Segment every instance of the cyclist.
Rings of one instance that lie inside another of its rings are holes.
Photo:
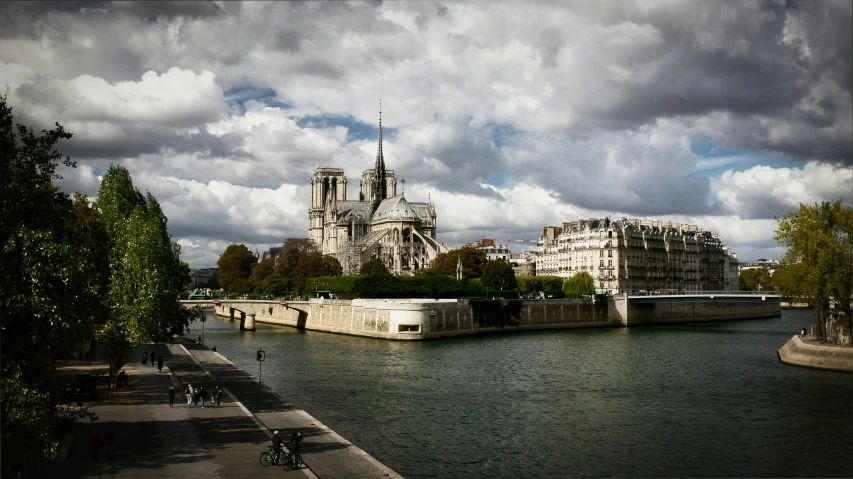
[[[299,445],[302,440],[302,436],[300,432],[295,432],[291,434],[289,446],[290,453],[295,466],[296,455],[299,454]]]
[[[282,448],[282,439],[278,430],[275,430],[273,436],[272,441],[272,445],[274,453],[273,462],[274,465],[278,465],[278,463]]]

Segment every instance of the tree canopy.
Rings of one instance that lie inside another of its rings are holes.
[[[253,253],[243,244],[232,244],[227,247],[217,262],[218,268],[218,278],[221,285],[226,291],[231,291],[232,284],[241,279],[248,280],[251,278],[252,270],[257,264],[257,259]]]
[[[504,290],[514,290],[517,284],[515,274],[510,264],[502,259],[496,259],[487,262],[483,269],[481,280],[484,287],[489,289]]]
[[[437,255],[430,263],[430,270],[448,276],[455,277],[459,258],[461,258],[463,271],[463,279],[467,279],[480,278],[483,273],[483,269],[488,261],[484,250],[468,246]]]
[[[816,326],[822,341],[826,337],[825,321],[827,314],[826,307],[832,297],[836,306],[847,315],[848,327],[853,330],[850,303],[853,286],[853,209],[842,206],[842,200],[809,205],[803,204],[777,220],[776,240],[787,249],[774,275],[774,280],[781,294],[798,301],[806,302],[814,308]]]
[[[595,294],[595,285],[592,277],[587,271],[582,271],[575,274],[566,280],[563,287],[563,290],[567,297],[574,298],[589,297]]]
[[[390,274],[387,268],[382,261],[378,258],[374,258],[362,264],[360,271],[360,275],[365,275]]]
[[[774,290],[771,274],[767,268],[751,268],[740,271],[738,281],[739,279],[739,290],[744,291],[770,291]]]

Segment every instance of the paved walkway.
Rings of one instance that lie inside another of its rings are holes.
[[[247,374],[217,354],[193,343],[177,341],[175,345],[144,345],[124,368],[131,378],[127,387],[115,390],[111,400],[107,400],[105,391],[101,391],[101,400],[83,403],[100,417],[95,423],[83,422],[75,427],[73,439],[60,450],[65,459],[57,465],[44,466],[37,476],[74,478],[79,477],[111,478],[194,477],[244,478],[285,477],[333,478],[344,477],[400,477],[318,422],[305,412],[294,408],[268,389],[258,390],[257,383]],[[262,467],[259,462],[260,453],[266,450],[273,428],[286,434],[295,430],[301,431],[304,438],[301,448],[307,468],[286,472],[278,467]],[[216,383],[226,391],[219,408],[213,406],[210,397],[204,408],[197,406],[186,407],[183,384],[204,385],[211,396]],[[92,460],[88,437],[95,427],[102,436],[108,428],[113,428],[116,438],[112,461],[105,460],[102,448],[99,460]],[[108,363],[102,353],[89,360],[62,362],[58,372],[69,374],[80,370],[106,372]],[[164,359],[165,366],[160,374],[155,366],[141,364],[141,351],[145,348]],[[174,384],[177,391],[174,408],[168,405],[168,388]]]

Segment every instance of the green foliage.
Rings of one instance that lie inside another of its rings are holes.
[[[280,251],[276,259],[275,270],[275,274],[283,278],[293,279],[295,270],[300,259],[304,254],[311,253],[320,253],[320,251],[315,243],[310,238],[290,238],[285,240]]]
[[[561,291],[563,286],[564,280],[563,278],[556,276],[517,276],[518,289],[523,294],[550,291]]]
[[[189,280],[188,266],[180,260],[180,246],[172,242],[167,230],[167,220],[155,198],[150,194],[143,195],[134,187],[129,173],[125,168],[111,165],[102,182],[96,206],[102,214],[109,242],[109,254],[110,282],[107,296],[108,310],[100,343],[110,354],[110,386],[113,387],[115,374],[136,350],[145,338],[164,340],[171,334],[181,334],[199,311],[183,309],[176,301],[185,283]]]
[[[568,298],[579,298],[592,296],[595,292],[595,285],[592,277],[587,271],[581,271],[566,280],[563,286],[563,291]]]
[[[302,254],[299,258],[292,274],[293,285],[295,290],[300,292],[304,290],[309,279],[324,276],[327,269],[324,263],[322,254],[316,251],[309,251]]]
[[[356,276],[352,284],[351,291],[354,296],[368,298],[440,298],[483,297],[484,291],[481,284],[475,280],[466,280],[458,281],[452,278],[441,275],[409,276],[396,276],[386,273],[378,273],[371,275]],[[329,290],[337,292],[334,288]]]
[[[307,289],[310,296],[315,296],[317,291],[330,291],[343,298],[350,298],[355,296],[354,282],[361,276],[350,275],[352,276],[325,276],[314,279],[308,282]]]
[[[251,294],[254,290],[254,286],[250,279],[246,278],[238,278],[232,281],[227,290],[231,295],[237,295],[241,296]]]
[[[387,268],[382,261],[378,258],[374,258],[362,264],[360,271],[361,275],[388,274],[390,273]]]
[[[739,290],[744,291],[771,291],[775,290],[773,285],[772,278],[767,268],[752,268],[744,270],[739,273]]]
[[[335,256],[327,255],[323,256],[322,260],[325,267],[324,276],[338,276],[342,275],[343,271],[342,266]]]
[[[86,412],[73,408],[58,406],[57,384],[53,364],[76,344],[92,337],[93,330],[103,318],[102,296],[106,288],[108,273],[104,268],[102,239],[104,234],[98,215],[92,212],[84,198],[72,200],[53,185],[59,163],[72,167],[76,165],[54,149],[60,140],[72,138],[60,125],[38,136],[30,129],[21,125],[14,129],[12,111],[7,105],[5,97],[0,97],[0,253],[0,362],[2,366],[2,389],[0,393],[0,433],[2,437],[2,473],[5,478],[12,460],[32,463],[55,456],[57,443],[53,434],[55,426],[66,417],[84,417]]]
[[[275,259],[271,257],[267,257],[259,262],[252,271],[252,279],[254,283],[261,283],[269,277],[274,274],[275,263]]]
[[[846,314],[848,325],[853,331],[853,317],[850,306],[851,294],[853,287],[853,209],[842,206],[842,200],[810,205],[800,204],[799,208],[777,220],[776,240],[788,249],[774,275],[774,282],[782,295],[801,302],[806,302],[814,308],[815,322],[822,340],[826,337],[825,325],[826,311],[830,298],[834,299],[838,308]]]
[[[249,280],[252,275],[252,268],[257,265],[257,259],[253,253],[243,244],[233,244],[228,246],[217,262],[218,268],[218,279],[222,287],[229,292],[233,292],[233,284],[242,279]],[[242,285],[246,284],[241,282]]]
[[[268,277],[260,283],[255,283],[255,291],[256,293],[274,297],[282,297],[287,295],[292,288],[292,283],[289,279],[282,278],[276,275],[273,275]]]
[[[512,290],[516,288],[516,278],[511,265],[503,259],[496,259],[487,262],[483,269],[481,280],[484,287],[491,289],[502,290]]]
[[[484,250],[468,246],[445,253],[439,254],[430,264],[430,270],[437,273],[450,276],[455,278],[458,261],[460,257],[463,269],[463,279],[469,279],[480,278],[483,273],[483,269],[487,263],[487,259]]]

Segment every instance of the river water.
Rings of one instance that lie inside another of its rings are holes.
[[[782,318],[664,326],[531,332],[415,342],[396,342],[315,332],[259,324],[256,332],[239,332],[239,321],[207,317],[204,341],[257,378],[256,350],[264,348],[263,382],[404,477],[446,478],[587,477],[853,477],[853,375],[781,365],[775,352],[795,333],[811,323],[811,311],[784,309]],[[201,333],[200,324],[192,325],[192,336]]]

